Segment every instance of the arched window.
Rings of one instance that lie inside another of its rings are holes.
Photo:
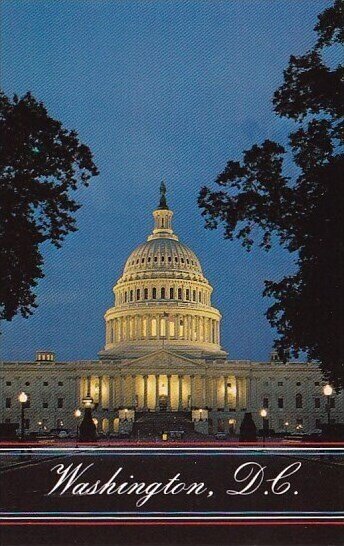
[[[172,337],[176,336],[175,335],[175,324],[173,320],[171,321],[169,321],[169,335]]]
[[[125,302],[129,301],[128,300],[128,295],[126,291],[125,293]]]
[[[133,301],[133,290],[130,290],[130,301]]]
[[[156,289],[155,286],[152,290],[152,299],[156,299]]]
[[[190,289],[186,289],[186,300],[190,300]]]
[[[202,300],[202,294],[200,290],[199,295],[199,301],[201,304]]]
[[[173,299],[174,297],[174,290],[172,286],[170,289],[170,299]]]
[[[144,299],[147,300],[148,298],[148,288],[145,288],[144,291]]]
[[[264,397],[263,400],[263,408],[267,409],[269,406],[269,399],[266,397]]]
[[[155,337],[156,337],[157,333],[157,322],[156,318],[152,318],[151,325],[151,335]]]
[[[136,299],[139,300],[140,300],[140,289],[137,289],[136,292]]]
[[[193,290],[193,301],[196,301],[196,290]]]
[[[178,288],[178,300],[182,300],[182,289],[180,288]]]
[[[160,321],[160,337],[165,337],[166,335],[166,318],[162,318]]]
[[[302,396],[299,392],[298,395],[297,393],[295,399],[296,407],[297,409],[301,409],[303,407]]]
[[[161,289],[161,299],[165,299],[165,289],[163,286]]]
[[[161,262],[164,262],[165,261],[165,257],[163,256],[161,256]]]

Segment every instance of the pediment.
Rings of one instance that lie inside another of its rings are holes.
[[[176,368],[180,367],[181,368],[185,367],[199,369],[200,367],[200,363],[191,359],[174,353],[166,350],[159,350],[144,356],[129,361],[124,365],[131,367],[143,367],[152,369],[157,371]]]

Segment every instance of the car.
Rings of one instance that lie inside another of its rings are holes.
[[[215,438],[219,440],[223,440],[227,438],[227,433],[225,432],[218,432],[215,434]]]
[[[56,429],[51,429],[50,434],[58,438],[63,439],[69,438],[70,430],[68,429],[60,429],[54,428]]]

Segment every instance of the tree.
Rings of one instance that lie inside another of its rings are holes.
[[[70,196],[70,191],[76,190],[80,184],[87,186],[91,177],[99,173],[93,161],[90,149],[79,141],[77,132],[64,129],[62,124],[49,116],[46,108],[29,93],[20,98],[15,95],[12,100],[1,91],[0,96],[0,288],[0,319],[11,320],[18,312],[24,317],[30,316],[37,305],[34,291],[39,279],[44,276],[43,271],[44,260],[41,251],[41,245],[47,241],[59,248],[66,235],[77,230],[74,214],[80,206]]]
[[[232,240],[237,237],[249,251],[260,233],[259,246],[268,251],[275,239],[288,251],[295,254],[296,273],[277,281],[265,281],[264,295],[275,298],[266,315],[271,325],[276,328],[278,335],[274,345],[281,355],[291,354],[296,357],[304,350],[310,360],[319,361],[324,376],[338,388],[344,387],[344,344],[343,340],[344,308],[344,244],[343,239],[344,197],[344,158],[339,147],[343,145],[344,74],[343,65],[331,66],[324,61],[328,48],[342,48],[344,36],[344,3],[338,0],[319,16],[316,28],[317,40],[312,50],[299,57],[291,56],[281,85],[274,94],[273,101],[274,110],[278,116],[290,118],[296,122],[295,132],[290,133],[287,147],[268,140],[244,152],[242,161],[229,161],[216,180],[221,189],[217,191],[202,186],[198,199],[207,227],[213,229],[223,224],[225,238]],[[286,176],[286,159],[291,158],[296,168],[296,176]]]

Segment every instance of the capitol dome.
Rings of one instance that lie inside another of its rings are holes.
[[[223,352],[220,346],[220,322],[221,316],[218,310],[211,306],[212,287],[204,276],[200,262],[195,253],[187,246],[179,241],[178,236],[173,232],[172,223],[173,212],[167,207],[165,186],[162,182],[159,207],[153,212],[154,222],[154,229],[145,242],[139,245],[129,256],[125,264],[122,275],[113,288],[115,299],[114,305],[105,313],[106,331],[106,340],[105,349],[99,354],[103,358],[110,358],[124,352],[143,354],[163,347],[186,354],[198,352],[205,353]]]

